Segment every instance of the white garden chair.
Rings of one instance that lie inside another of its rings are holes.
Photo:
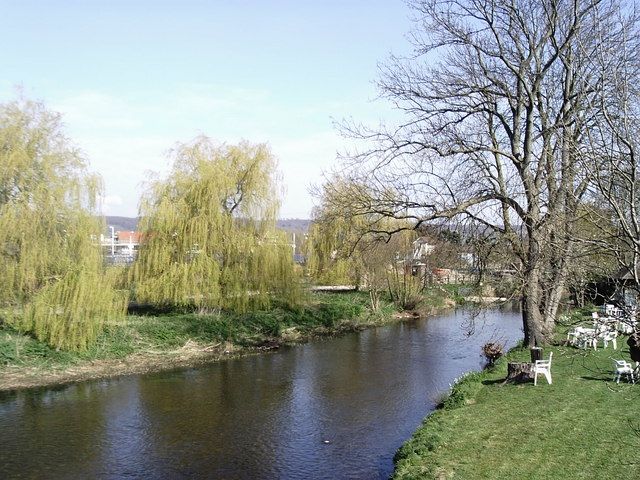
[[[615,372],[614,381],[619,384],[621,376],[625,376],[629,379],[631,379],[632,383],[636,383],[635,382],[634,370],[631,364],[623,360],[614,360],[615,368]]]
[[[592,328],[580,327],[575,327],[574,333],[576,341],[575,345],[581,348],[587,348],[591,346],[595,349],[597,349],[597,329]]]
[[[606,330],[604,331],[599,333],[599,338],[602,338],[604,344],[604,348],[607,348],[609,342],[611,342],[613,345],[614,350],[617,350],[617,338],[618,334],[617,330]]]
[[[578,331],[574,329],[574,330],[567,332],[567,343],[573,346],[576,346],[580,341],[581,333]]]
[[[551,364],[552,360],[553,352],[550,352],[548,360],[536,360],[533,367],[534,381],[534,386],[538,385],[537,384],[537,376],[540,374],[544,375],[548,383],[548,384],[552,384],[551,369]]]

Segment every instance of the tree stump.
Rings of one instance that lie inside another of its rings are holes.
[[[526,362],[508,362],[508,371],[507,376],[503,383],[521,383],[529,381],[533,379],[532,370],[533,372],[533,364]]]

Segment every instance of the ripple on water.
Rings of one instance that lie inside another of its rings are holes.
[[[313,478],[387,478],[393,469],[392,458],[397,448],[408,438],[456,376],[482,367],[481,345],[494,338],[506,339],[508,348],[521,338],[521,321],[517,311],[493,311],[485,316],[472,336],[465,335],[465,312],[458,311],[438,317],[416,320],[290,348],[280,348],[280,352],[225,361],[204,368],[85,383],[58,389],[33,390],[0,397],[0,424],[3,446],[0,450],[0,478],[168,478]]]

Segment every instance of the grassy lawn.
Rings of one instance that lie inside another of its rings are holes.
[[[456,387],[444,406],[428,418],[414,435],[397,453],[395,478],[404,479],[422,478],[501,479],[640,479],[640,384],[634,385],[621,381],[619,385],[613,382],[613,358],[629,360],[628,348],[623,338],[619,338],[617,352],[611,348],[585,351],[571,347],[553,346],[545,348],[544,358],[553,350],[552,386],[540,375],[537,388],[532,383],[501,385],[506,375],[507,359],[502,359],[493,370],[469,376]],[[509,359],[529,361],[529,350],[514,350],[509,355]]]

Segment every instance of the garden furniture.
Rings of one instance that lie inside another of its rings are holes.
[[[619,384],[621,376],[625,376],[627,379],[631,379],[631,383],[635,383],[634,369],[632,368],[631,364],[623,360],[614,360],[615,368],[615,373],[614,380]]]
[[[544,375],[548,383],[548,384],[552,384],[551,371],[551,364],[552,360],[553,352],[550,352],[548,360],[536,360],[533,369],[534,381],[534,385],[537,385],[537,376],[540,374]]]

